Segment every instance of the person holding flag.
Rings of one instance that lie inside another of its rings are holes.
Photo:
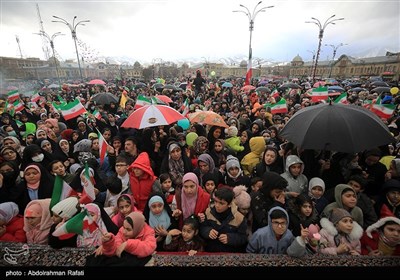
[[[102,238],[107,231],[108,231],[106,226],[103,220],[101,215],[101,211],[98,205],[94,203],[90,203],[84,206],[87,211],[88,216],[84,218],[83,223],[83,229],[82,234],[77,236],[77,247],[98,247],[102,245]]]
[[[95,254],[91,255],[86,258],[86,266],[109,266],[113,265],[126,266],[145,266],[151,259],[156,247],[155,231],[146,223],[144,215],[140,212],[132,212],[124,219],[123,226],[121,227],[116,235],[106,232],[102,238],[102,246],[96,249]]]

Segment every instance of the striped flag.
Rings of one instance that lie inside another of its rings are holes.
[[[189,108],[190,108],[189,104],[189,100],[187,97],[182,105],[181,109],[182,111],[182,115],[186,117],[189,112]]]
[[[283,113],[287,113],[288,111],[286,100],[283,98],[282,97],[279,101],[279,102],[273,104],[269,103],[265,104],[265,107],[270,107],[271,109],[271,113],[274,114]]]
[[[8,113],[12,116],[14,116],[15,112],[13,104],[11,104],[7,99],[5,103],[5,108],[7,112],[10,112]]]
[[[33,96],[32,94],[31,101],[31,102],[35,102],[39,101],[41,96],[40,96],[38,92],[36,92]]]
[[[279,96],[280,96],[279,92],[276,88],[274,89],[273,90],[270,95],[272,95],[270,96],[275,98]]]
[[[100,120],[102,117],[101,113],[100,113],[97,109],[93,111],[92,114],[97,120]]]
[[[75,195],[77,195],[76,191],[71,188],[69,184],[64,181],[61,176],[57,175],[56,174],[54,184],[53,191],[50,204],[50,209],[59,202],[70,196]]]
[[[15,112],[17,112],[21,111],[25,108],[24,106],[24,102],[19,99],[17,100],[13,103],[13,104]]]
[[[72,102],[68,103],[68,104],[61,107],[61,112],[65,120],[67,120],[75,118],[87,112],[85,108],[78,99],[76,99]]]
[[[10,103],[12,103],[18,99],[19,99],[19,91],[17,90],[11,90],[13,91],[9,91],[7,94],[7,98]]]
[[[92,233],[96,227],[97,229],[98,227],[96,223],[88,212],[86,208],[83,211],[70,219],[55,230],[52,234],[53,236],[58,237],[68,234],[74,233],[77,234],[82,235],[84,229],[89,228],[89,229]]]
[[[139,95],[137,98],[134,108],[134,109],[138,109],[142,107],[147,105],[151,105],[152,104],[152,100],[151,99],[146,97],[143,95]]]
[[[378,116],[382,118],[386,119],[392,116],[394,111],[396,107],[396,105],[392,104],[382,104],[381,101],[381,97],[378,97],[378,98],[375,103],[372,103],[371,106],[371,111],[373,112]]]
[[[344,104],[348,104],[349,103],[347,99],[347,93],[345,92],[341,94],[334,100],[334,103]]]
[[[317,102],[323,100],[327,100],[328,98],[328,89],[329,88],[320,86],[320,87],[312,89],[312,100],[313,102]]]
[[[81,183],[83,187],[82,195],[80,199],[80,203],[85,204],[93,202],[95,199],[95,194],[94,187],[95,183],[94,178],[94,173],[93,169],[89,168],[89,167],[86,161],[85,166],[80,175],[81,181]]]
[[[100,164],[101,166],[104,161],[105,157],[107,153],[107,147],[109,146],[107,142],[103,136],[97,128],[96,128],[98,136],[99,144],[99,152]]]

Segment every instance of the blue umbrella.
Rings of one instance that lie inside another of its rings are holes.
[[[343,92],[344,90],[345,89],[339,86],[328,86],[328,92]]]
[[[233,87],[232,83],[228,82],[224,82],[222,85],[222,87],[226,87],[230,88]]]

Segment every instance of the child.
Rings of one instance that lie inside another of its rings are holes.
[[[328,200],[324,197],[325,189],[325,185],[324,181],[320,178],[318,177],[314,177],[309,181],[308,190],[308,195],[312,200],[315,208],[318,214],[321,214],[324,209],[328,204]]]
[[[25,209],[24,214],[24,230],[26,234],[28,244],[41,244],[48,245],[48,237],[51,225],[53,224],[51,217],[49,206],[50,206],[50,198],[44,199],[33,200],[29,202]]]
[[[217,179],[216,179],[214,174],[210,173],[207,173],[203,175],[203,188],[210,196],[210,202],[209,206],[211,207],[214,205],[213,194],[214,194],[217,187]]]
[[[267,226],[260,228],[254,232],[247,246],[246,251],[247,253],[266,254],[286,254],[287,250],[292,243],[295,239],[292,233],[288,228],[289,221],[289,217],[285,209],[281,207],[277,206],[270,209],[268,213],[269,220]]]
[[[199,233],[200,222],[197,216],[191,215],[183,221],[183,226],[181,231],[177,229],[173,229],[169,231],[167,236],[165,240],[164,247],[165,251],[184,252],[188,252],[188,256],[192,256],[199,252],[204,251],[204,241],[200,238]]]
[[[243,174],[239,160],[235,157],[231,155],[230,154],[227,158],[226,167],[226,173],[224,177],[224,184],[230,186],[230,187],[234,187],[239,185],[243,185],[247,187],[247,188],[250,187],[250,181],[249,177]]]
[[[85,205],[89,215],[91,215],[93,222],[95,222],[97,226],[94,230],[88,228],[84,228],[82,234],[77,237],[77,247],[98,247],[102,245],[101,239],[104,233],[108,232],[106,226],[104,223],[101,216],[101,211],[98,205],[90,203]],[[84,224],[85,222],[87,220],[84,220]]]
[[[210,252],[244,252],[244,249],[247,243],[247,236],[246,232],[247,226],[247,220],[237,209],[236,205],[232,204],[234,197],[234,193],[232,189],[227,187],[220,187],[214,194],[214,199],[215,205],[212,207],[208,207],[205,213],[205,220],[200,227],[200,234],[206,241],[206,246],[205,251]]]
[[[118,231],[117,235],[107,232],[102,238],[102,245],[96,249],[95,254],[90,256],[86,259],[86,265],[89,266],[110,265],[129,266],[143,266],[148,263],[156,249],[156,240],[154,231],[145,221],[143,214],[137,211],[138,212],[132,212],[126,216],[123,222],[123,226]]]
[[[124,193],[121,179],[116,176],[111,176],[106,179],[105,184],[105,185],[107,189],[105,192],[101,192],[96,198],[96,202],[100,202],[103,206],[104,209],[110,217],[111,218],[118,212],[117,201],[120,196],[125,193],[126,193],[127,189],[126,188]]]
[[[248,239],[251,237],[252,233],[252,215],[250,206],[251,198],[248,192],[246,187],[242,185],[233,188],[233,191],[235,195],[234,201],[236,205],[238,210],[242,215],[246,217],[247,221],[247,227],[246,232]]]
[[[25,233],[23,229],[24,223],[24,219],[19,213],[19,209],[17,204],[13,202],[5,202],[0,204],[0,242],[21,242],[26,243],[26,237]]]
[[[160,182],[162,191],[166,199],[167,204],[169,205],[172,211],[176,210],[177,208],[175,194],[175,189],[172,185],[172,181],[171,177],[169,173],[161,173],[159,177]]]
[[[321,254],[336,255],[361,255],[361,246],[360,239],[363,234],[363,229],[358,223],[354,221],[350,213],[342,208],[334,208],[331,212],[329,218],[322,218],[320,222],[322,228],[320,231],[321,238],[320,242],[326,243],[326,247],[320,249]]]
[[[172,212],[169,206],[166,202],[165,197],[163,197],[161,193],[153,193],[149,198],[148,202],[144,210],[144,215],[150,226],[154,229],[156,237],[157,243],[157,249],[158,251],[163,249],[164,240],[167,235],[169,230],[177,228],[178,224],[176,219],[172,217]]]
[[[380,256],[400,256],[400,219],[393,216],[388,216],[383,218],[382,218],[372,225],[368,227],[361,239],[361,255]]]
[[[288,202],[289,227],[292,232],[294,236],[301,236],[301,228],[306,228],[310,225],[319,223],[319,219],[311,198],[304,194],[301,194],[295,198],[290,199]]]
[[[262,178],[260,177],[253,177],[253,179],[252,177],[250,181],[251,185],[251,188],[250,193],[253,193],[258,191],[262,186],[263,182],[262,183]]]
[[[240,152],[244,150],[244,148],[241,144],[240,137],[238,137],[238,128],[235,126],[230,126],[227,130],[226,132],[227,136],[225,140],[225,144],[227,148],[227,150],[231,152],[236,155],[236,153]]]
[[[129,215],[132,212],[137,211],[136,207],[134,205],[134,200],[132,195],[128,194],[121,194],[117,201],[117,214],[112,217],[112,220],[117,227],[122,227],[125,217]]]
[[[53,248],[58,249],[65,247],[77,247],[77,235],[73,233],[71,234],[66,234],[62,236],[58,237],[52,235],[53,232],[60,226],[75,215],[80,211],[79,201],[77,197],[71,196],[60,201],[51,208],[53,224],[50,229],[49,236],[48,244]]]
[[[130,187],[130,183],[128,169],[128,162],[129,160],[124,156],[121,155],[116,158],[115,169],[117,176],[121,181],[122,183],[122,188],[121,193],[126,193],[131,192]]]
[[[288,198],[297,196],[301,193],[305,193],[307,189],[308,185],[308,181],[307,177],[303,174],[304,168],[304,164],[302,160],[298,156],[294,155],[289,155],[286,159],[285,172],[280,175],[288,181],[287,193],[286,194]]]

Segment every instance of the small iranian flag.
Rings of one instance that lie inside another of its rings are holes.
[[[7,93],[7,97],[8,101],[12,103],[13,102],[17,100],[18,98],[19,100],[19,91],[17,90],[13,90]]]
[[[279,96],[280,96],[279,92],[276,88],[274,89],[273,90],[270,95],[272,95],[270,96],[275,98]]]
[[[107,153],[107,149],[108,145],[107,141],[105,139],[98,129],[96,128],[98,136],[99,141],[99,145],[100,165],[104,162],[105,157]]]
[[[345,92],[341,94],[334,100],[334,103],[344,104],[348,104],[347,95],[347,93]]]
[[[88,212],[86,208],[82,212],[68,220],[68,221],[56,229],[52,234],[53,236],[58,237],[68,234],[74,233],[77,234],[81,235],[83,234],[83,230],[87,229],[91,232],[93,232],[98,227],[96,223]]]
[[[391,117],[396,107],[396,105],[392,104],[381,104],[381,97],[378,97],[378,98],[375,103],[371,104],[371,111],[375,113],[378,116],[385,119]]]
[[[271,109],[271,113],[274,114],[283,113],[287,113],[288,111],[286,100],[283,98],[281,98],[278,103],[273,104],[269,103],[264,106],[266,107],[270,107]]]
[[[95,183],[94,178],[94,173],[93,169],[89,168],[89,167],[86,161],[85,165],[85,169],[81,172],[80,176],[81,180],[81,183],[83,187],[82,195],[80,199],[79,198],[80,203],[85,204],[90,203],[94,201],[96,196],[95,194],[94,187]]]
[[[31,102],[35,102],[39,101],[41,96],[40,96],[38,92],[36,92],[33,96],[32,94],[31,101]]]
[[[327,100],[328,98],[328,88],[326,87],[320,87],[312,89],[312,102],[317,102],[323,100]]]
[[[23,110],[24,108],[24,102],[23,102],[19,99],[13,103],[14,108],[15,112],[18,112]]]
[[[100,120],[102,117],[101,113],[96,109],[96,110],[92,112],[92,115],[98,120]]]
[[[182,115],[186,117],[189,111],[189,100],[187,97],[182,105],[181,109],[182,111]]]
[[[81,103],[78,99],[76,99],[72,102],[68,103],[68,104],[61,107],[61,112],[65,120],[67,120],[75,118],[87,112],[83,105]]]
[[[57,175],[56,174],[54,184],[53,191],[50,204],[50,209],[59,202],[70,196],[78,194],[70,187],[70,185],[63,180],[61,176]]]
[[[151,105],[152,104],[152,100],[142,95],[139,95],[137,98],[134,108],[134,109],[138,109],[142,107],[147,105]]]
[[[13,116],[14,116],[15,112],[13,104],[12,104],[8,102],[10,101],[6,100],[5,105],[6,111],[9,112],[10,115]]]

